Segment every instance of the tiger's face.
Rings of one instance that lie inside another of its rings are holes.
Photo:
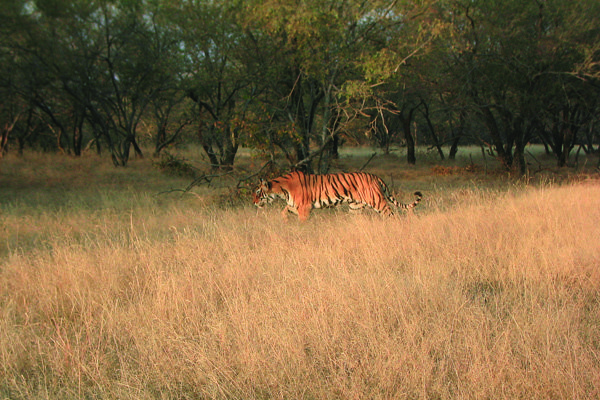
[[[271,186],[269,182],[263,179],[261,179],[258,187],[253,194],[253,202],[256,206],[260,208],[266,204],[272,202],[276,195],[271,192]]]

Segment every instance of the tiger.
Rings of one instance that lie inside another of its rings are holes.
[[[300,171],[294,171],[284,176],[268,181],[261,179],[258,187],[253,194],[253,203],[259,208],[279,197],[288,203],[282,211],[282,216],[286,219],[289,212],[297,215],[300,221],[306,221],[309,217],[311,210],[317,208],[333,207],[346,202],[353,211],[369,206],[384,216],[394,215],[389,203],[400,209],[411,209],[418,205],[422,198],[422,194],[418,191],[414,193],[415,199],[413,203],[405,204],[397,202],[382,179],[375,175],[363,172],[326,174],[321,175],[307,174]]]

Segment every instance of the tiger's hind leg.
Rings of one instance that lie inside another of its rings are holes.
[[[349,202],[348,204],[350,212],[353,214],[358,213],[363,210],[366,206],[366,204],[361,202],[362,203],[354,202]]]

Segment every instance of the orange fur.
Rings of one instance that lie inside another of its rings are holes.
[[[362,172],[319,175],[309,175],[296,171],[270,181],[261,180],[260,184],[253,195],[253,201],[256,206],[261,207],[265,204],[271,202],[276,198],[282,198],[288,203],[281,214],[286,218],[288,212],[296,213],[301,221],[307,220],[312,208],[332,207],[342,203],[348,203],[351,209],[358,209],[368,206],[387,216],[393,214],[389,202],[402,209],[409,209],[415,207],[421,200],[422,196],[420,192],[415,192],[416,199],[412,204],[406,204],[398,203],[390,193],[386,184],[376,175]]]

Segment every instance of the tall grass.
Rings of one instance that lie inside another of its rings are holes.
[[[596,398],[600,397],[600,184],[590,181],[566,186],[518,187],[506,190],[468,188],[433,189],[415,214],[385,220],[370,214],[350,215],[342,211],[315,211],[308,223],[282,222],[278,206],[259,211],[246,207],[224,209],[133,190],[127,185],[120,193],[105,192],[105,200],[89,205],[89,197],[70,197],[71,207],[25,206],[20,202],[3,204],[0,263],[0,398],[235,398],[246,399],[281,398],[488,398],[501,399]]]

